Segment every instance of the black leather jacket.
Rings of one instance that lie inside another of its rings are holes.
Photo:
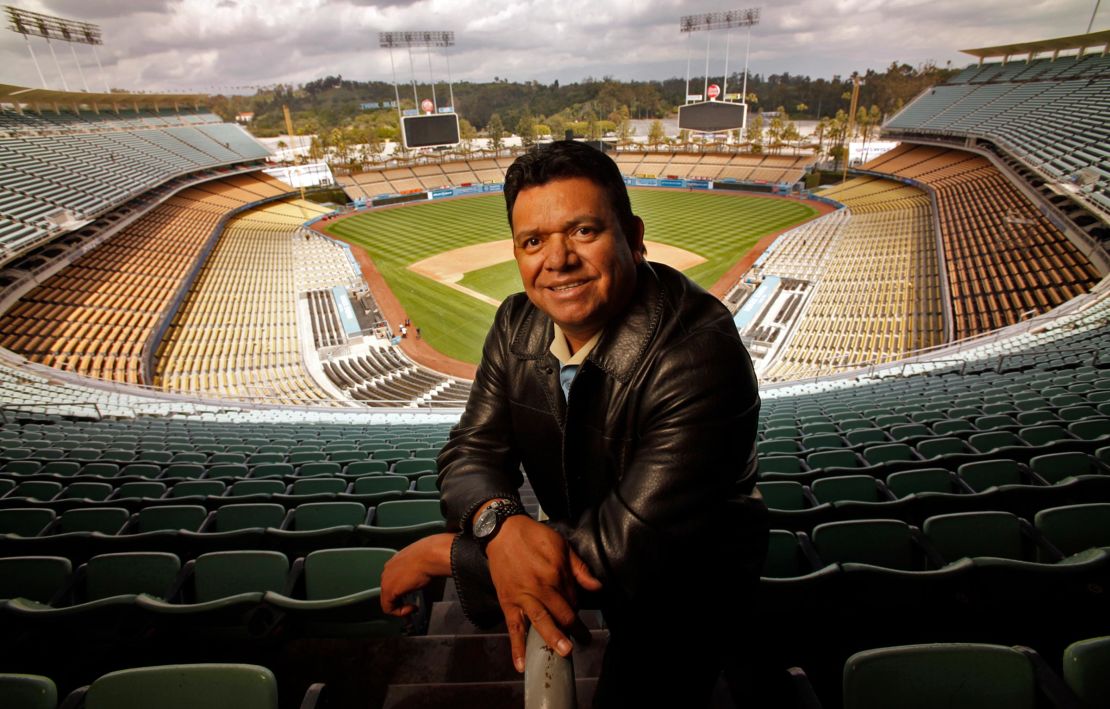
[[[755,439],[760,401],[751,362],[726,308],[714,297],[665,264],[638,265],[636,294],[623,316],[607,325],[604,335],[579,369],[566,403],[559,385],[559,362],[548,352],[553,333],[551,320],[520,293],[502,303],[488,337],[466,410],[438,458],[443,510],[450,528],[465,530],[478,507],[491,498],[517,496],[523,466],[545,513],[604,585],[600,604],[608,616],[649,612],[668,599],[673,602],[727,590],[738,593],[757,580],[766,550],[766,510],[761,500],[751,497],[756,477]],[[455,540],[452,565],[463,608],[472,621],[483,625],[501,620],[486,563],[475,542],[464,535]]]

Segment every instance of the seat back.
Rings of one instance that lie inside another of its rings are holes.
[[[85,709],[189,709],[202,706],[208,709],[278,709],[277,683],[271,671],[264,667],[254,665],[210,664],[195,664],[136,668],[109,673],[94,681],[85,697]]]
[[[1004,459],[971,462],[959,466],[958,473],[967,485],[977,492],[981,492],[993,486],[1009,485],[1022,483],[1021,471],[1016,461]]]
[[[881,499],[875,478],[867,475],[851,475],[822,478],[815,481],[811,484],[811,489],[815,498],[821,503],[848,501],[877,502]]]
[[[290,490],[291,494],[298,495],[335,494],[344,492],[347,486],[348,482],[340,478],[324,477],[314,477],[310,478],[294,480]]]
[[[339,526],[355,526],[365,522],[367,514],[366,506],[356,502],[319,502],[299,505],[293,510],[292,529],[299,531],[306,531],[322,529]]]
[[[62,514],[56,531],[64,533],[75,532],[97,532],[113,535],[118,533],[128,521],[130,514],[126,508],[112,507],[102,507],[98,508],[79,508],[68,510]]]
[[[226,490],[226,483],[220,480],[185,480],[174,485],[169,496],[175,498],[194,496],[218,496],[223,495]]]
[[[323,549],[310,553],[305,560],[305,590],[307,600],[320,600],[340,597],[379,587],[385,563],[395,554],[394,550],[374,548]]]
[[[149,532],[167,530],[185,530],[197,532],[207,517],[207,510],[201,505],[168,505],[142,508],[139,512],[137,525],[139,532]]]
[[[437,463],[435,459],[408,459],[399,461],[394,465],[393,472],[394,474],[410,476],[425,474],[434,474],[438,473]]]
[[[255,528],[280,527],[285,515],[285,508],[278,504],[264,503],[248,504],[225,505],[220,507],[216,514],[214,532],[224,532]]]
[[[924,468],[893,473],[888,476],[886,480],[887,486],[895,496],[900,498],[908,495],[931,492],[944,493],[953,493],[954,489],[951,472],[942,468]]]
[[[165,494],[167,487],[165,483],[152,481],[150,482],[127,482],[120,485],[117,489],[113,499],[140,498],[160,498]]]
[[[1110,665],[1110,635],[1083,640],[1066,647],[1063,658],[1063,673],[1065,681],[1075,694],[1089,707],[1110,707],[1110,672],[1106,672]]]
[[[399,527],[438,521],[444,521],[439,500],[390,500],[377,505],[373,522],[375,526],[384,527]]]
[[[370,475],[357,478],[354,483],[352,491],[356,494],[372,494],[395,491],[401,492],[409,488],[410,480],[404,476],[394,475]]]
[[[769,530],[767,555],[761,575],[770,578],[789,578],[803,575],[809,571],[808,566],[804,561],[804,556],[800,550],[798,536],[793,532],[782,530]]]
[[[902,709],[922,709],[942,706],[948,709],[981,709],[985,707],[1006,707],[1010,709],[1034,709],[1038,701],[1033,665],[1023,654],[1009,647],[977,644],[952,644],[891,647],[860,652],[850,657],[844,666],[843,685],[844,709],[870,709],[874,707],[898,707]]]
[[[86,566],[85,595],[88,601],[119,595],[145,593],[158,597],[165,597],[180,569],[179,558],[172,554],[160,552],[136,552],[99,555],[89,560]]]
[[[909,526],[900,520],[885,519],[833,522],[819,525],[813,529],[813,543],[819,557],[825,563],[863,563],[897,569],[910,570],[914,567],[913,543]]]
[[[1071,555],[1093,547],[1110,547],[1110,503],[1093,503],[1077,505],[1056,507],[1042,510],[1035,515],[1034,522],[1037,529],[1055,546],[1065,555]]]
[[[0,706],[9,709],[55,709],[57,702],[57,689],[55,683],[47,677],[38,675],[3,673],[0,677]]]
[[[1018,560],[1023,560],[1030,556],[1026,553],[1019,517],[1007,512],[985,511],[979,512],[947,514],[930,517],[924,522],[923,533],[946,561],[951,562],[964,557],[995,557]]]
[[[48,602],[64,585],[72,571],[72,566],[69,560],[63,557],[41,556],[0,558],[0,600],[23,597],[42,603]],[[5,706],[0,700],[0,706]]]
[[[817,469],[841,467],[846,468],[857,468],[861,466],[858,458],[854,452],[849,450],[829,450],[812,453],[807,457],[806,462],[811,469]]]
[[[801,459],[797,457],[788,455],[770,455],[758,457],[759,473],[774,473],[795,474],[803,471],[803,465]]]
[[[271,480],[240,480],[233,483],[226,495],[235,497],[261,494],[265,495],[280,494],[285,491],[285,484],[280,480],[275,479]]]
[[[227,551],[202,554],[196,560],[194,570],[194,586],[197,602],[206,602],[248,592],[284,591],[289,570],[289,562],[284,554],[274,551]]]

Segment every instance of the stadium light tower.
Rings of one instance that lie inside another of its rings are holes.
[[[724,86],[722,93],[727,97],[728,64],[729,54],[729,31],[736,28],[747,28],[747,44],[743,82],[742,101],[746,101],[746,90],[748,70],[748,61],[750,54],[751,28],[760,22],[761,8],[744,9],[684,16],[680,21],[680,31],[684,33],[703,31],[726,30],[726,48]],[[711,35],[707,35],[705,90],[708,91],[709,39]],[[687,94],[689,97],[689,67],[687,73]]]
[[[439,107],[435,92],[435,79],[432,71],[431,52],[433,47],[447,48],[455,45],[454,31],[398,31],[378,33],[380,46],[389,50],[397,108],[404,146],[408,148],[459,144],[458,118],[455,109],[449,59],[446,60],[450,106]],[[393,48],[404,47],[409,51],[410,74],[414,100],[414,108],[411,115],[406,116],[401,107],[393,52]],[[412,52],[412,47],[426,47],[428,52],[428,68],[432,97],[421,102],[418,96],[414,62]],[[421,109],[427,115],[419,116]]]
[[[25,10],[8,5],[5,10],[9,20],[9,30],[23,35],[43,88],[48,87],[30,41],[31,36],[40,37],[46,40],[65,89],[69,90],[51,40],[58,40],[68,43],[86,93],[90,90],[74,47],[75,44],[83,44],[91,46],[103,81],[103,68],[96,50],[97,45],[103,44],[100,26],[90,23],[62,18]],[[105,92],[111,91],[105,81]]]

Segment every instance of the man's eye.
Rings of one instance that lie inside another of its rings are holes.
[[[525,240],[523,246],[526,248],[534,248],[539,246],[541,242],[539,238],[535,237],[532,237]]]
[[[583,236],[587,236],[587,237],[595,235],[597,231],[594,227],[590,226],[582,226],[577,229],[577,234]]]

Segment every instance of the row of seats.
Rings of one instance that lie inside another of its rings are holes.
[[[801,179],[806,164],[812,161],[812,156],[693,153],[673,152],[669,149],[664,152],[642,152],[627,149],[618,151],[614,158],[624,175],[657,178],[716,180],[728,180],[773,183],[794,183]]]
[[[322,362],[325,375],[338,387],[354,399],[373,406],[418,405],[427,403],[436,406],[462,407],[469,396],[470,384],[420,368],[407,360],[393,347],[369,347],[365,353],[343,358],[329,358]]]
[[[809,377],[871,363],[881,363],[899,358],[912,351],[940,345],[943,335],[938,266],[928,198],[922,191],[891,181],[859,177],[824,193],[848,206],[852,213],[837,233],[837,242],[831,249],[814,291],[788,342],[762,373],[763,380],[771,382]],[[888,199],[876,202],[875,195],[883,195]]]
[[[1035,514],[1033,524],[1009,512],[992,510],[944,514],[927,517],[920,528],[897,519],[871,519],[835,521],[816,525],[810,533],[773,529],[763,575],[774,578],[799,577],[818,571],[830,564],[859,563],[906,571],[942,569],[968,558],[1004,559],[1017,562],[1047,564],[1067,564],[1075,568],[1089,562],[1102,573],[1110,572],[1107,555],[1095,553],[1095,549],[1110,548],[1110,502],[1045,508]]]
[[[58,513],[47,507],[0,508],[0,554],[7,556],[62,556],[79,561],[101,553],[129,551],[170,551],[189,558],[208,551],[245,548],[278,549],[293,554],[312,550],[347,546],[382,546],[399,549],[419,538],[445,530],[439,500],[432,496],[412,499],[395,494],[358,496],[319,502],[303,502],[296,495],[266,502],[243,502],[229,499],[210,510],[198,500],[181,499],[170,505],[144,499],[134,512],[125,506],[77,506]]]
[[[160,345],[155,385],[167,391],[209,397],[291,404],[315,403],[327,404],[333,397],[320,388],[304,368],[296,311],[298,294],[294,276],[299,266],[295,258],[294,244],[300,223],[326,212],[323,208],[302,200],[289,200],[260,207],[238,216],[227,224]]]
[[[503,183],[505,170],[512,164],[512,158],[461,159],[453,157],[440,163],[427,163],[409,166],[386,167],[349,176],[338,176],[339,183],[352,198],[372,199],[381,196],[450,187],[458,187],[483,183]]]
[[[76,623],[87,633],[117,634],[122,626],[156,625],[161,630],[192,634],[237,631],[240,635],[285,634],[365,636],[397,635],[402,629],[401,621],[383,615],[379,600],[382,569],[395,552],[389,548],[361,547],[319,549],[293,561],[284,552],[249,548],[206,553],[184,563],[177,555],[165,552],[121,552],[95,555],[71,572],[70,559],[57,556],[0,556],[0,565],[7,578],[0,583],[0,623],[10,631],[48,633]]]
[[[95,678],[90,684],[74,688],[60,706],[70,709],[151,709],[155,708],[205,706],[215,709],[279,709],[279,686],[273,672],[261,665],[204,663],[137,667],[117,670]],[[49,676],[30,674],[0,673],[0,704],[10,709],[58,709],[59,687]],[[325,706],[326,686],[322,683],[314,683],[309,686],[299,704],[302,709],[314,709],[318,706]]]
[[[984,137],[1000,145],[1026,164],[1055,178],[1072,179],[1081,171],[1092,171],[1095,178],[1086,191],[1097,209],[1110,212],[1110,173],[1104,168],[1110,153],[1106,148],[1110,130],[1102,119],[1109,82],[1097,74],[1106,73],[1106,59],[1091,55],[1077,61],[1074,57],[1013,62],[1004,66],[993,64],[970,68],[946,84],[935,87],[887,123],[885,128],[896,133]],[[973,78],[967,81],[959,78],[969,73]]]
[[[219,220],[227,210],[261,198],[280,195],[289,189],[270,177],[261,174],[220,180],[185,190],[149,211],[106,243],[31,290],[0,318],[0,345],[33,361],[88,376],[135,384],[144,381],[143,353],[157,320],[173,298]]]
[[[1098,280],[1098,272],[1085,256],[985,158],[958,150],[904,144],[867,164],[866,168],[919,180],[936,190],[941,232],[955,317],[954,332],[957,340],[1016,323],[1031,313],[1043,312],[1089,290]]]

